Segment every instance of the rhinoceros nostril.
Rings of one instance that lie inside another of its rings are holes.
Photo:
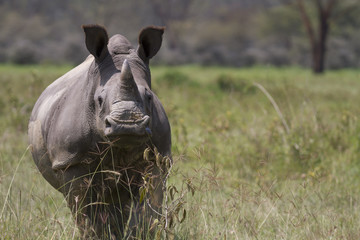
[[[111,128],[111,124],[107,118],[105,120],[105,127],[107,128]]]

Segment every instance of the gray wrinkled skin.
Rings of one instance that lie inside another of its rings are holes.
[[[133,236],[137,226],[151,224],[151,219],[159,217],[154,210],[161,212],[163,189],[162,181],[163,169],[152,161],[144,160],[143,154],[146,147],[156,148],[162,156],[171,158],[171,139],[170,126],[164,110],[158,98],[151,90],[151,80],[148,62],[158,51],[161,45],[163,28],[149,27],[142,30],[139,35],[139,46],[135,50],[126,38],[120,35],[116,35],[109,39],[105,29],[97,25],[83,26],[87,48],[91,55],[82,63],[55,81],[45,89],[34,106],[29,124],[29,141],[32,147],[32,156],[43,177],[55,188],[64,194],[81,233],[84,238],[119,238],[129,234]],[[150,208],[140,200],[139,188],[144,184],[144,174],[151,176],[151,190],[148,194]]]

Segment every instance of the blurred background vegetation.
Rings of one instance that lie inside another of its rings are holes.
[[[179,239],[360,239],[360,104],[360,66],[360,0],[121,0],[0,0],[0,239],[76,239],[77,230],[63,196],[46,183],[34,164],[28,150],[27,127],[32,107],[44,88],[87,56],[81,24],[98,23],[107,27],[110,35],[122,33],[136,46],[138,31],[146,25],[163,25],[167,27],[162,48],[152,62],[159,66],[152,66],[153,87],[163,103],[172,127],[173,154],[175,163],[168,185],[177,187],[176,199],[187,212],[187,216],[181,224],[175,221],[171,231]],[[308,68],[313,67],[313,54],[312,43],[318,44],[325,34],[320,26],[326,29],[326,69],[354,68],[344,70],[328,71],[322,75],[313,75]],[[278,113],[270,99],[262,89],[266,89],[283,114]],[[5,63],[36,64],[23,66]],[[200,65],[217,65],[208,68]]]
[[[126,36],[136,47],[137,35],[142,27],[149,25],[162,25],[167,27],[164,45],[156,59],[157,63],[175,64],[194,63],[205,65],[227,65],[241,67],[255,65],[272,65],[276,66],[293,65],[312,67],[312,60],[308,29],[305,24],[298,3],[302,3],[316,33],[319,29],[319,13],[316,3],[322,2],[325,7],[334,1],[328,21],[329,33],[326,42],[327,49],[325,67],[329,69],[360,67],[360,17],[360,2],[356,0],[224,0],[151,0],[147,1],[137,0],[55,0],[51,1],[35,0],[0,0],[0,62],[8,62],[20,64],[51,63],[65,63],[76,64],[82,61],[88,54],[83,43],[83,33],[80,27],[82,24],[97,23],[106,26],[110,35],[120,33]]]

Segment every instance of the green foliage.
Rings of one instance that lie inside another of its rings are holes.
[[[259,32],[263,37],[276,35],[278,37],[289,37],[290,34],[292,37],[297,36],[301,33],[303,26],[300,15],[296,8],[294,8],[284,5],[286,6],[282,6],[276,7],[270,9],[258,18],[258,23],[260,27]],[[288,21],[284,21],[285,18]]]
[[[260,67],[245,69],[223,68],[206,68],[194,66],[152,68],[153,87],[166,109],[172,128],[173,153],[174,163],[171,167],[164,203],[163,216],[151,226],[159,238],[184,239],[359,239],[360,223],[359,211],[360,193],[358,186],[360,179],[360,126],[358,117],[360,113],[359,74],[358,70],[331,71],[322,76],[314,76],[308,71],[297,68],[284,68]],[[36,168],[27,147],[27,122],[33,105],[40,94],[55,78],[62,74],[71,67],[37,66],[18,66],[4,65],[0,68],[0,236],[5,239],[76,239],[78,233],[63,196],[46,183]],[[260,83],[276,102],[289,128],[288,133],[268,97],[253,84]],[[146,194],[151,192],[151,183],[147,177],[142,192],[144,202]],[[144,158],[148,157],[150,152],[144,152]]]
[[[196,86],[196,82],[192,81],[190,77],[190,76],[187,75],[182,73],[182,72],[175,70],[169,70],[167,71],[157,79],[158,84],[163,85],[164,85],[167,87],[178,87],[185,86],[189,87],[191,86],[195,87]]]
[[[256,87],[248,81],[241,79],[236,79],[233,77],[229,75],[220,75],[216,80],[216,82],[219,88],[223,91],[228,92],[232,92],[234,91],[245,94],[254,94],[256,91]]]

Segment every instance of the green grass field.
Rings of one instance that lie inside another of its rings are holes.
[[[152,67],[153,88],[164,105],[172,127],[173,153],[175,164],[168,184],[174,189],[174,197],[169,197],[168,206],[173,206],[172,224],[167,237],[177,239],[360,239],[360,122],[360,70],[330,71],[321,76],[314,76],[310,71],[297,68],[256,67],[247,69],[189,66],[177,67]],[[72,67],[66,66],[23,66],[1,65],[0,70],[0,239],[77,239],[77,231],[70,212],[62,195],[51,187],[41,176],[32,160],[27,144],[27,124],[34,103],[46,86]]]

